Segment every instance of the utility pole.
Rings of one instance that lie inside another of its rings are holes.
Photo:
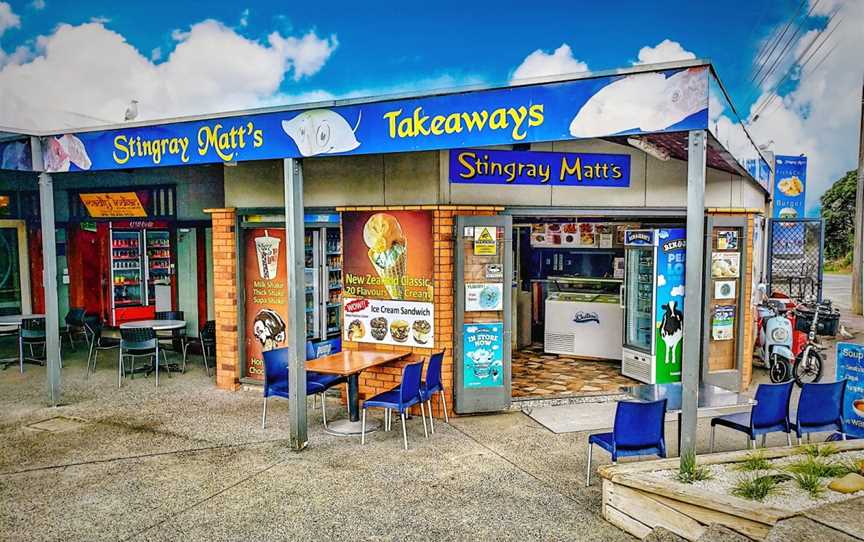
[[[864,237],[862,237],[864,222],[864,78],[862,78],[861,117],[859,128],[859,149],[854,227],[853,262],[852,285],[852,310],[854,314],[861,315],[864,310],[864,287],[862,273],[862,260],[863,256],[862,252]]]

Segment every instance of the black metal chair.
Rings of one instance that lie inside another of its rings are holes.
[[[60,330],[61,336],[61,345],[62,343],[62,337],[65,336],[69,339],[70,346],[75,350],[75,345],[73,337],[75,334],[84,335],[85,341],[90,342],[85,322],[86,312],[84,308],[76,307],[70,309],[66,315],[64,320],[65,324]]]
[[[103,337],[104,324],[101,318],[97,317],[87,319],[85,324],[87,333],[89,338],[89,348],[85,376],[89,378],[91,364],[92,362],[92,370],[95,374],[98,351],[105,351],[119,348],[120,341],[115,338]]]
[[[40,365],[45,365],[46,343],[45,319],[41,318],[23,318],[19,333],[19,364],[21,373],[24,372],[24,365],[25,361],[33,362]],[[34,350],[34,346],[41,346],[43,357],[37,358]],[[29,348],[30,356],[25,358],[24,351],[26,345]]]
[[[188,340],[185,328],[166,331],[156,331],[157,340],[164,346],[169,346],[173,351],[181,353],[183,362],[182,372],[185,373],[187,356]],[[185,316],[183,311],[160,311],[155,313],[155,320],[180,320],[185,321]]]
[[[159,365],[160,345],[153,328],[120,328],[121,339],[118,360],[119,366],[118,387],[122,387],[122,380],[125,376],[126,372],[125,358],[131,358],[131,364],[129,368],[130,378],[134,378],[134,373],[141,368],[135,366],[135,360],[142,357],[150,360],[147,365],[148,371],[151,367],[155,368],[156,376],[156,384],[158,388],[159,378]],[[170,376],[170,369],[163,349],[161,353],[165,368]]]

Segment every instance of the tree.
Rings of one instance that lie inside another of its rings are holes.
[[[825,241],[825,252],[827,258],[833,260],[845,258],[852,252],[854,239],[853,238],[857,177],[857,170],[851,170],[833,184],[820,198],[822,217],[824,221]]]

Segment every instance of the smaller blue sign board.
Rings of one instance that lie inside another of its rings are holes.
[[[844,416],[846,433],[851,436],[864,438],[864,345],[842,342],[837,344],[836,367],[836,376],[837,380],[847,379],[847,384],[845,389],[844,404]]]
[[[803,156],[791,156],[777,155],[775,161],[775,175],[773,195],[773,217],[783,219],[805,218],[805,202],[807,167],[807,158]]]
[[[624,242],[625,246],[654,246],[655,242],[655,238],[656,230],[625,230]]]
[[[625,188],[630,186],[630,154],[620,154],[572,153],[475,149],[455,149],[450,152],[449,178],[451,183],[576,186],[592,187]]]
[[[464,388],[478,388],[501,387],[504,383],[503,352],[503,323],[471,323],[464,324],[463,335],[463,348]]]

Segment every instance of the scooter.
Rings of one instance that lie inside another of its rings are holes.
[[[817,342],[816,337],[820,334],[832,336],[836,333],[836,328],[839,321],[839,311],[834,309],[831,301],[826,299],[818,304],[814,298],[805,303],[799,304],[795,309],[796,333],[806,333],[806,339],[798,350],[794,370],[794,377],[797,384],[802,387],[804,383],[818,382],[821,378],[824,364],[820,350],[824,348]]]
[[[757,308],[758,316],[758,332],[756,344],[754,348],[754,361],[760,361],[762,365],[768,369],[770,379],[774,383],[787,382],[793,375],[793,366],[795,358],[793,351],[793,327],[791,321],[786,315],[788,309],[786,303],[780,300],[768,299],[765,285],[761,283],[758,287],[763,300]]]

